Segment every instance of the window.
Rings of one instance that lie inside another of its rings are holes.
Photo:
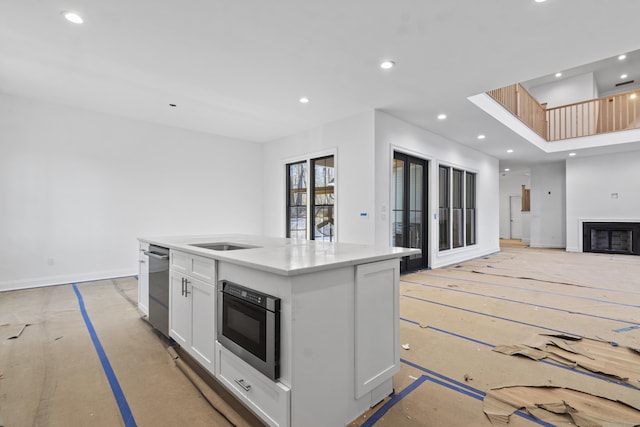
[[[331,241],[335,241],[335,227],[334,223],[335,201],[335,178],[334,155],[287,164],[287,223],[286,236],[295,239],[305,239]],[[306,182],[309,176],[309,183]]]
[[[449,180],[449,168],[441,166],[439,168],[439,245],[439,250],[445,250],[450,248],[449,237]]]
[[[466,190],[465,216],[466,232],[466,245],[472,245],[476,244],[476,174],[468,172],[466,172],[466,182],[465,186]]]
[[[306,239],[307,231],[307,162],[299,162],[287,165],[287,187],[288,191],[287,204],[287,237],[298,239]]]
[[[462,170],[444,166],[439,166],[439,250],[445,250],[472,245],[476,245],[476,174]]]

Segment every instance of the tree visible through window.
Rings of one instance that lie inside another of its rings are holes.
[[[287,225],[286,236],[295,239],[303,239],[335,241],[335,178],[334,155],[323,157],[315,158],[299,162],[287,164]]]

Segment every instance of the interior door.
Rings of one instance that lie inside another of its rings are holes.
[[[392,199],[393,213],[392,224],[392,246],[422,249],[420,254],[404,257],[401,261],[401,272],[414,271],[428,267],[427,254],[428,231],[427,212],[428,189],[427,180],[428,175],[426,160],[413,157],[403,153],[395,152],[392,167]]]
[[[521,214],[522,207],[521,196],[510,196],[510,239],[522,239],[522,212]]]

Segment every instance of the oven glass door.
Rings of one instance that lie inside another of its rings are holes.
[[[240,346],[260,359],[266,362],[267,356],[267,317],[268,311],[263,308],[237,298],[229,294],[223,293],[223,300],[222,334]]]

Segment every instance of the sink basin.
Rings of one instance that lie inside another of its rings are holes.
[[[225,251],[238,250],[256,248],[258,247],[249,245],[235,243],[223,242],[216,242],[214,243],[198,243],[190,244],[190,246],[194,246],[196,247],[218,251]]]

